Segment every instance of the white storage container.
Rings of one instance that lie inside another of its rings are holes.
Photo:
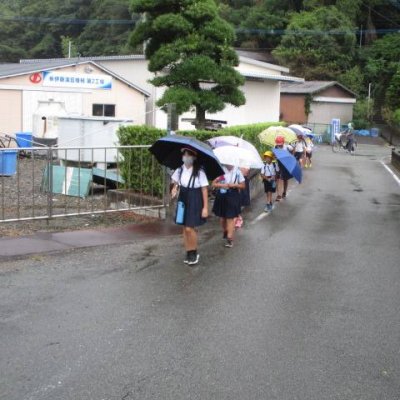
[[[67,116],[67,114],[64,103],[65,102],[57,101],[50,99],[47,101],[38,101],[39,105],[33,116],[33,131],[32,131],[34,138],[43,139],[55,140],[58,136],[58,121],[59,117],[63,117]]]
[[[58,158],[62,160],[71,161],[78,161],[97,164],[114,163],[117,161],[117,150],[108,148],[105,152],[105,147],[111,147],[118,146],[118,141],[117,132],[119,127],[132,124],[133,120],[125,120],[108,117],[79,117],[70,116],[59,118],[58,143],[58,147],[80,147],[81,149],[58,150]]]

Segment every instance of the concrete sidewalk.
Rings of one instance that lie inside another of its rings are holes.
[[[128,242],[148,239],[157,236],[167,236],[180,234],[182,228],[167,222],[161,221],[156,223],[126,225],[122,227],[61,232],[42,232],[28,236],[13,238],[8,237],[0,239],[0,261],[15,257],[19,257],[34,254],[39,254],[71,249],[127,243]]]

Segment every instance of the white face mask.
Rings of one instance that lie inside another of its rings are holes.
[[[186,155],[182,157],[182,159],[183,163],[187,166],[192,166],[194,162],[194,157],[192,156],[188,156]]]

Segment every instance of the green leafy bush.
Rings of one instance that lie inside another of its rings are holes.
[[[393,121],[394,125],[398,127],[399,129],[400,127],[400,108],[396,110],[393,113]]]
[[[142,148],[128,149],[122,149],[120,153],[122,157],[120,164],[121,175],[125,182],[125,187],[133,189],[144,194],[161,198],[163,195],[164,189],[163,168],[155,160],[149,152],[147,147]],[[119,128],[118,134],[120,146],[145,145],[152,145],[156,140],[165,135],[165,131],[147,126],[124,126]]]
[[[373,110],[374,105],[372,99],[363,98],[365,99],[358,99],[354,107],[354,111],[353,120],[354,128],[358,130],[361,129],[367,129],[371,126],[371,121],[370,121]]]
[[[121,150],[122,160],[120,164],[121,174],[126,183],[126,187],[135,189],[145,194],[162,197],[164,189],[162,168],[154,159],[146,148],[132,150],[128,149]],[[248,125],[243,125],[224,128],[216,132],[203,130],[179,131],[180,135],[195,137],[202,142],[217,136],[236,136],[241,137],[251,143],[261,152],[267,150],[265,146],[260,144],[258,137],[259,133],[271,126],[283,125],[283,123],[272,122],[274,123],[260,123]],[[151,145],[158,139],[166,135],[166,130],[156,128],[147,126],[124,126],[119,129],[118,133],[119,141],[121,146],[136,145]]]

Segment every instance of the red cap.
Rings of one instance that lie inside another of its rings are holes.
[[[275,143],[278,145],[282,145],[286,142],[285,141],[284,137],[281,136],[277,136],[275,139]]]

